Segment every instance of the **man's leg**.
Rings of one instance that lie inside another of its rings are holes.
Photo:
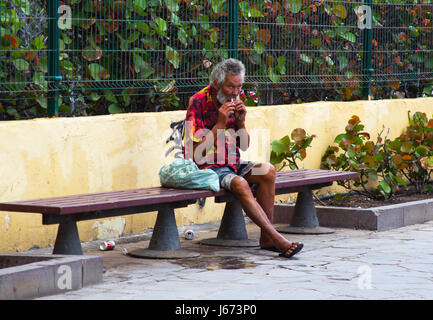
[[[265,213],[270,223],[273,223],[274,201],[275,197],[275,182],[276,172],[274,166],[268,163],[260,163],[255,165],[251,171],[243,178],[250,184],[254,184],[258,185],[256,197],[257,202],[261,207]],[[272,240],[267,233],[262,231],[260,238],[260,246],[263,248],[271,247],[274,245]]]
[[[285,252],[289,256],[297,247],[297,243],[292,243],[276,231],[264,210],[261,206],[255,199],[249,186],[249,183],[242,177],[238,176],[232,179],[230,186],[231,191],[237,196],[245,212],[250,219],[261,228],[261,232],[265,240],[269,241],[271,245],[276,247],[281,252]]]

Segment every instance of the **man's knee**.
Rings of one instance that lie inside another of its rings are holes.
[[[252,196],[252,193],[248,182],[242,177],[239,176],[232,179],[230,186],[231,191],[238,196],[247,196],[251,194]]]
[[[272,164],[268,163],[261,163],[255,166],[250,174],[257,176],[260,176],[261,180],[264,181],[262,180],[269,182],[274,182],[276,177],[276,170],[274,166]]]
[[[271,164],[269,163],[265,164],[268,166],[267,175],[266,173],[267,178],[273,181],[275,181],[276,177],[276,170],[274,166]]]

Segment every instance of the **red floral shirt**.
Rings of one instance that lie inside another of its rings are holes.
[[[192,146],[194,142],[200,142],[203,136],[207,134],[217,122],[218,118],[218,114],[217,103],[211,98],[211,88],[209,85],[197,93],[190,98],[185,120],[185,158],[192,158],[200,169],[206,169],[212,167],[218,167],[227,166],[233,168],[236,173],[240,160],[239,144],[235,134],[237,129],[235,125],[235,117],[230,117],[224,130],[219,130],[217,134],[217,142],[209,146],[206,141],[197,148],[193,158]]]

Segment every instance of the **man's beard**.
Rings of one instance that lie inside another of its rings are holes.
[[[219,103],[223,104],[231,100],[232,98],[227,97],[220,88],[217,93],[217,97],[216,95],[218,102],[219,100]],[[235,100],[239,99],[239,95],[233,99]]]

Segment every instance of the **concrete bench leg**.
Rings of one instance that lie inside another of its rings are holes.
[[[299,234],[327,234],[335,232],[335,230],[329,228],[321,227],[319,225],[318,219],[316,214],[316,210],[314,204],[312,190],[308,190],[306,191],[298,192],[297,198],[292,219],[290,225],[285,226],[277,227],[277,231],[284,233]]]
[[[129,255],[136,257],[143,258],[170,259],[196,257],[200,255],[199,253],[182,250],[181,249],[178,230],[176,225],[174,209],[168,206],[166,208],[159,210],[157,218],[150,243],[148,248],[135,250],[130,252]]]
[[[79,255],[83,255],[81,244],[79,237],[77,226],[75,221],[69,218],[64,218],[59,224],[57,235],[53,250],[53,254]]]
[[[235,201],[227,202],[226,204],[222,220],[219,229],[218,233],[216,238],[204,239],[200,243],[205,245],[222,246],[249,247],[255,247],[260,245],[257,240],[248,239],[242,208],[238,200],[233,200]]]

